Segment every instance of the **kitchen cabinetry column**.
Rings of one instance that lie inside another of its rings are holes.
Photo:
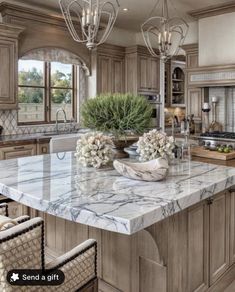
[[[204,101],[204,89],[199,87],[191,86],[189,84],[189,75],[188,71],[194,68],[198,68],[199,64],[198,63],[198,44],[188,44],[190,45],[186,45],[182,46],[186,53],[186,76],[185,89],[186,99],[187,115],[194,114],[194,119],[199,122],[203,121],[202,120],[202,105]]]
[[[18,38],[20,34],[24,29],[24,28],[13,25],[4,24],[0,24],[0,109],[17,109],[17,96],[18,64]]]
[[[98,94],[105,93],[121,93],[125,92],[125,48],[118,46],[105,44],[98,47],[97,50],[92,52],[92,64],[91,68],[92,74],[88,81],[90,90],[92,87],[92,92],[89,92],[89,97],[93,97]]]

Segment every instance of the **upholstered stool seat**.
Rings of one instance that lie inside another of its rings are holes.
[[[86,241],[65,254],[45,265],[44,242],[44,223],[42,218],[35,218],[31,219],[27,216],[22,216],[13,220],[5,216],[7,212],[7,205],[0,205],[0,291],[4,292],[19,291],[29,292],[34,291],[42,291],[71,292],[75,291],[86,292],[98,292],[96,269],[96,262],[97,254],[96,241],[92,239]],[[64,272],[65,278],[64,283],[58,286],[13,286],[8,283],[6,279],[8,270],[9,271],[13,269],[42,269],[51,270],[58,269]],[[6,212],[4,213],[4,208]]]

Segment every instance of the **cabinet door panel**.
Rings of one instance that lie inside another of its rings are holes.
[[[213,284],[227,269],[229,265],[229,221],[230,213],[229,196],[226,192],[221,194],[220,194],[214,199],[213,204],[210,205],[210,284]]]
[[[112,67],[111,65],[112,73],[112,91],[113,93],[118,92],[124,92],[124,64],[123,60],[119,59],[113,59],[112,62]]]
[[[14,66],[15,60],[15,55],[14,44],[13,42],[1,41],[0,46],[0,100],[0,105],[6,106],[7,104],[12,105],[16,104],[15,93],[15,64]]]
[[[187,102],[188,106],[188,114],[194,114],[194,118],[199,119],[201,120],[202,116],[202,89],[200,88],[192,88],[194,89],[189,89],[188,92]]]
[[[36,155],[36,145],[23,145],[25,146],[9,147],[1,148],[0,151],[0,160],[3,160],[17,158],[23,157]]]
[[[99,63],[98,61],[99,66],[98,75],[99,73],[98,79],[99,77],[98,89],[98,93],[107,93],[112,91],[111,80],[111,58],[103,56],[100,56],[99,59]]]
[[[155,91],[159,91],[160,87],[159,89],[159,81],[160,83],[159,76],[160,68],[160,64],[158,59],[154,59],[152,58],[150,59],[151,67],[150,77],[151,81],[151,90]]]
[[[234,191],[231,195],[231,213],[230,230],[230,263],[231,264],[235,263],[235,193]]]
[[[209,234],[209,208],[206,202],[203,202],[192,208],[189,209],[188,216],[188,292],[200,292],[205,291],[209,288],[208,277],[208,272],[209,268],[208,263],[208,256]]]
[[[125,84],[126,92],[131,92],[129,93],[137,94],[138,80],[137,67],[138,69],[137,62],[137,56],[135,55],[131,55],[131,54],[126,56],[125,65]]]
[[[149,71],[148,65],[149,67],[149,61],[148,57],[140,56],[139,59],[139,71],[140,69],[139,76],[139,90],[146,90],[151,89],[151,86],[149,78],[148,69]]]

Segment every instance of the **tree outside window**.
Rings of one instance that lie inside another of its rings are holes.
[[[74,86],[75,82],[75,66],[68,64],[64,64],[57,62],[47,62],[31,60],[19,60],[18,89],[18,97],[19,107],[18,122],[22,124],[31,123],[29,124],[38,123],[51,123],[55,122],[56,111],[61,107],[65,109],[68,119],[75,118],[75,90]]]

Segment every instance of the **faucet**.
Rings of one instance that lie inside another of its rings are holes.
[[[57,134],[59,132],[58,123],[58,117],[60,112],[62,112],[64,116],[64,130],[66,130],[67,119],[65,110],[63,108],[59,108],[56,112],[56,130]]]

